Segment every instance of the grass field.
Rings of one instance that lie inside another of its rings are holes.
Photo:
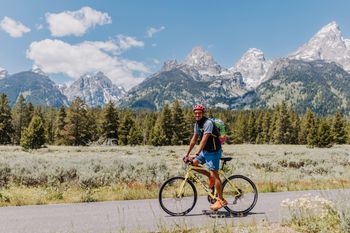
[[[74,147],[52,146],[31,152],[23,152],[20,147],[8,146],[0,146],[0,206],[76,202],[156,198],[161,183],[171,176],[184,174],[181,158],[187,150],[187,146],[155,147],[150,146],[84,147]],[[324,149],[290,145],[245,145],[224,145],[224,155],[235,158],[227,166],[228,173],[245,175],[251,178],[257,185],[259,192],[268,192],[298,190],[315,189],[350,188],[350,145],[336,146]]]

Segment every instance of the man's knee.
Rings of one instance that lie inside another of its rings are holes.
[[[193,167],[194,166],[198,166],[200,162],[196,159],[195,158],[192,162]]]

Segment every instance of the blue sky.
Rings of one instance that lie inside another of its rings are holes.
[[[157,0],[141,1],[143,0],[113,1],[108,0],[88,1],[10,0],[0,0],[0,66],[13,73],[31,69],[35,63],[46,72],[57,82],[65,82],[78,78],[81,73],[101,69],[116,83],[128,88],[136,84],[160,68],[163,62],[170,59],[176,59],[181,62],[194,46],[201,46],[208,50],[219,64],[227,68],[232,66],[249,48],[259,48],[264,52],[267,59],[273,59],[287,55],[309,40],[316,32],[331,21],[336,21],[340,27],[345,38],[350,38],[350,1],[340,0],[329,1],[325,0],[297,0],[283,1],[279,0],[261,1],[247,0],[243,1],[215,0],[179,0],[175,1]],[[148,34],[149,29],[153,29],[153,34]],[[11,20],[17,24],[11,24]]]

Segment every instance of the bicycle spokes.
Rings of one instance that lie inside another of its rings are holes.
[[[174,177],[165,182],[162,186],[160,191],[159,198],[161,206],[168,214],[173,215],[184,215],[190,211],[194,207],[197,198],[197,194],[193,183],[189,181],[182,177]]]
[[[228,201],[228,205],[225,208],[234,214],[245,214],[249,212],[255,205],[257,200],[257,191],[255,186],[253,182],[246,177],[239,175],[229,177],[224,183],[223,186],[223,194],[224,198]]]

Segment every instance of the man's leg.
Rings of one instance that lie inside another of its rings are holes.
[[[222,187],[222,183],[220,178],[219,175],[218,171],[212,170],[210,172],[210,176],[214,178],[215,180],[215,186],[218,197],[219,198],[222,200],[223,200]]]
[[[209,178],[211,177],[211,174],[206,170],[199,168],[198,169],[194,168],[193,169],[193,170],[206,176]],[[195,159],[194,159],[192,164],[197,167],[199,166],[200,162],[199,160]]]
[[[215,186],[217,193],[218,197],[216,202],[210,207],[212,210],[216,211],[226,205],[227,205],[227,202],[223,197],[222,183],[220,179],[218,171],[214,170],[211,170],[210,173],[215,179]]]

